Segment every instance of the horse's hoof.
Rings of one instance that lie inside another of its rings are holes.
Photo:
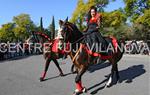
[[[83,93],[83,92],[78,90],[77,88],[73,94],[74,95],[79,95]]]
[[[80,92],[77,88],[75,91],[73,95],[79,95],[83,93],[87,93],[87,89],[84,87]]]
[[[45,79],[41,77],[40,80],[40,82],[43,82],[44,80]]]
[[[76,92],[74,92],[73,95],[80,95],[82,93]]]
[[[110,88],[112,85],[111,84],[107,85],[106,83],[105,88]]]
[[[64,77],[62,76],[66,76],[62,73],[60,73],[59,76]]]
[[[77,71],[73,71],[70,73],[75,74],[77,73]]]
[[[84,87],[83,87],[82,91],[83,93],[87,93],[88,90]]]

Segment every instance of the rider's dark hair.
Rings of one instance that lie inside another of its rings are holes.
[[[91,10],[94,9],[95,11],[96,12],[97,12],[97,8],[95,6],[91,6],[88,12],[88,22],[89,22],[92,16],[91,15]]]
[[[91,6],[90,8],[90,12],[93,8],[95,11],[96,12],[97,12],[97,8],[95,6]]]

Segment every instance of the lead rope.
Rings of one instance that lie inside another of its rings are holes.
[[[72,60],[74,62],[81,49],[82,48],[82,44],[81,43],[80,47],[76,53]]]

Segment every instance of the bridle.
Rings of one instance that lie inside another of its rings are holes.
[[[66,23],[66,27],[64,26],[66,28],[67,26],[68,29],[67,30],[63,29],[63,30],[65,33],[62,34],[64,34],[66,35],[65,32],[66,34],[68,32],[69,32],[68,37],[68,39],[71,39],[72,37],[72,35],[71,35],[74,30],[72,27],[73,26],[69,23]],[[71,43],[72,45],[80,41],[85,38],[85,35],[81,37],[77,40]],[[68,42],[68,41],[67,40],[67,42]]]
[[[70,23],[64,23],[64,25],[62,27],[63,32],[62,33],[63,38],[64,36],[64,41],[67,42],[69,42],[69,39],[71,39],[72,35],[71,36],[72,32],[73,30],[74,32],[73,28],[68,24]],[[68,35],[66,34],[69,33]]]
[[[68,32],[69,32],[68,37],[69,35],[68,39],[73,37],[71,36],[73,35],[71,35],[74,30],[72,27],[73,26],[69,23],[66,23],[66,27],[64,26],[66,29],[67,26],[67,30],[65,31],[65,29],[63,29],[63,30],[65,33],[63,33],[66,35],[65,32],[66,33]],[[82,48],[82,46],[80,46],[80,47],[73,57],[72,60],[74,62],[77,56],[81,50]],[[72,45],[78,42],[84,38],[86,36],[82,36],[82,37],[75,41],[71,43]],[[71,42],[67,41],[68,42],[70,43]]]

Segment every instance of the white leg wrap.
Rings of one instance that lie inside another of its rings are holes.
[[[112,76],[110,76],[108,81],[106,85],[106,86],[110,86],[110,85],[112,82]]]

